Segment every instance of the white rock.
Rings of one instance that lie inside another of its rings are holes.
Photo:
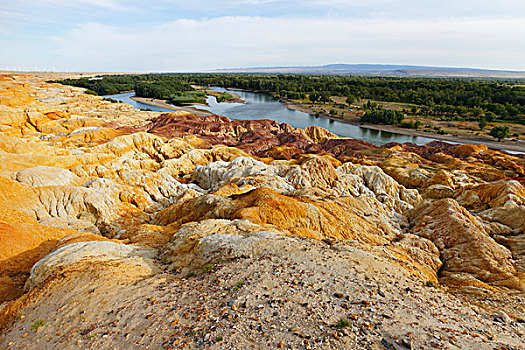
[[[15,178],[18,181],[27,185],[36,187],[55,186],[62,186],[71,184],[78,180],[78,176],[66,169],[44,166],[36,166],[36,167],[24,169],[16,173]]]
[[[205,166],[197,166],[192,176],[192,180],[205,189],[216,190],[230,182],[243,178],[254,176],[269,175],[275,175],[277,171],[274,167],[268,165],[249,157],[238,157],[230,162],[218,161]]]
[[[267,254],[282,255],[294,248],[294,240],[285,236],[276,227],[274,232],[270,231],[263,227],[252,223],[247,220],[237,220],[211,219],[184,226],[173,236],[173,240],[168,244],[164,253],[164,261],[171,263],[171,268],[179,268],[183,267],[198,268],[209,263],[216,263],[242,257],[259,256]]]
[[[502,310],[498,310],[497,315],[499,317],[503,320],[504,323],[509,323],[513,322],[512,318],[507,314],[503,311]]]
[[[153,255],[152,251],[132,246],[106,241],[94,241],[90,242],[83,242],[73,243],[60,248],[46,256],[35,264],[31,270],[30,276],[25,285],[25,290],[30,291],[53,274],[58,272],[71,271],[78,269],[84,271],[92,269],[98,269],[102,270],[107,269],[118,270],[123,277],[130,278],[137,278],[149,275],[154,272],[154,267],[152,259]]]

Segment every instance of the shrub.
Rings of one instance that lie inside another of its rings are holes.
[[[336,324],[335,326],[338,328],[346,328],[351,326],[351,323],[349,319],[345,317],[346,318],[341,318]]]
[[[508,126],[504,126],[500,125],[499,126],[495,126],[490,132],[489,135],[494,137],[495,138],[499,141],[500,141],[510,136],[510,129]]]
[[[214,269],[214,265],[212,264],[207,264],[202,267],[204,273],[208,273],[212,271]]]
[[[206,95],[204,92],[196,91],[188,91],[186,92],[179,92],[171,96],[170,97],[169,99],[172,104],[177,105],[190,104],[195,103],[204,102]]]
[[[38,331],[39,328],[45,325],[45,320],[41,319],[40,319],[36,321],[31,325],[31,329],[34,331]]]
[[[244,281],[240,281],[238,282],[237,282],[233,288],[234,290],[238,290],[242,287],[243,287],[245,283]]]
[[[397,124],[401,123],[402,119],[404,118],[404,114],[400,111],[377,109],[369,110],[361,117],[361,122],[367,122],[373,124]]]
[[[230,100],[233,98],[233,95],[232,95],[228,93],[222,93],[217,96],[216,97],[218,103]]]
[[[422,123],[418,120],[402,120],[401,123],[401,127],[406,128],[414,129],[418,129],[421,124]]]
[[[436,283],[432,281],[430,281],[430,280],[426,282],[426,286],[429,287],[435,288],[436,287]]]

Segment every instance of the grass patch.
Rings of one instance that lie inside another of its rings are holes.
[[[178,92],[177,94],[170,96],[170,102],[175,105],[181,105],[188,104],[201,103],[205,102],[206,97],[206,93],[199,91],[185,91],[183,92]]]
[[[233,95],[232,95],[228,93],[222,93],[216,96],[217,102],[222,102],[230,100],[233,98]]]
[[[347,328],[351,326],[351,323],[349,319],[345,317],[346,318],[341,318],[336,324],[335,326],[340,329]]]
[[[427,281],[426,284],[427,288],[428,287],[436,288],[437,286],[437,284],[435,282],[431,281]]]
[[[212,264],[207,264],[202,267],[202,269],[204,273],[208,273],[212,271],[213,271],[214,267],[214,265]]]
[[[40,319],[36,321],[31,325],[31,329],[34,331],[38,331],[39,328],[44,326],[45,324],[45,320],[41,319]]]
[[[233,288],[234,290],[238,290],[244,286],[245,282],[244,281],[240,281],[236,283]]]

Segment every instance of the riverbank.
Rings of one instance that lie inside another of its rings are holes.
[[[194,107],[176,106],[168,103],[164,100],[163,100],[133,96],[129,99],[145,104],[153,106],[167,109],[175,111],[182,111],[202,116],[210,116],[215,114],[208,111],[200,109]]]
[[[226,94],[230,95],[232,97],[227,100],[221,101],[222,104],[222,102],[233,103],[245,103],[241,96],[232,92],[231,89],[226,89],[229,91],[218,91],[211,89],[208,87],[201,86],[197,85],[191,85],[191,87],[197,90],[204,92],[209,96],[213,96],[217,98],[221,95]],[[205,105],[209,105],[206,102]]]
[[[357,116],[354,118],[345,118],[335,117],[325,114],[323,114],[318,117],[325,118],[347,124],[353,125],[372,130],[381,131],[404,135],[424,137],[443,141],[447,141],[455,143],[470,144],[485,144],[489,149],[517,152],[525,153],[525,141],[516,141],[506,140],[501,142],[493,141],[480,137],[468,137],[464,135],[460,136],[448,135],[444,135],[418,130],[402,128],[394,125],[374,124],[365,124],[360,122],[360,118]],[[283,102],[287,108],[310,114],[315,115],[316,111],[309,107],[303,104],[299,104],[285,99]]]

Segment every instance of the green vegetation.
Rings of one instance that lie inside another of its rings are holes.
[[[490,131],[489,135],[494,137],[495,138],[499,141],[501,141],[504,139],[509,137],[510,135],[510,129],[508,126],[504,126],[500,125],[501,126],[496,126]]]
[[[331,96],[340,96],[346,98],[348,104],[355,100],[369,99],[378,101],[413,104],[417,114],[442,116],[444,120],[476,120],[484,113],[490,123],[489,113],[496,119],[525,123],[525,85],[521,85],[515,81],[461,79],[399,78],[377,77],[290,75],[236,74],[201,74],[181,76],[192,83],[204,86],[215,86],[232,87],[268,93],[276,97],[305,100],[307,96],[312,103],[329,102]]]
[[[434,282],[429,280],[429,281],[426,282],[426,286],[428,287],[432,287],[433,288],[437,287],[436,283]]]
[[[212,271],[213,271],[214,267],[214,265],[212,264],[207,264],[203,266],[202,269],[204,273],[208,273]]]
[[[192,104],[197,103],[201,103],[205,102],[206,97],[206,93],[199,91],[185,91],[183,92],[177,92],[171,95],[168,99],[172,104],[177,105]]]
[[[386,110],[378,108],[378,109],[367,110],[365,114],[361,117],[361,121],[373,124],[399,124],[403,120],[404,116],[403,112],[391,110]]]
[[[185,92],[194,92],[193,88],[187,84],[181,82],[173,81],[164,81],[150,81],[140,82],[135,84],[133,89],[136,95],[141,97],[145,97],[157,99],[164,99],[166,100],[178,94],[182,94]]]
[[[349,319],[347,318],[341,318],[336,324],[335,326],[340,329],[347,328],[351,326],[351,323]]]
[[[233,98],[233,95],[232,95],[228,93],[222,93],[216,96],[217,102],[222,102],[230,100]]]
[[[245,282],[244,281],[241,281],[237,282],[233,288],[234,290],[238,290],[244,286]]]
[[[106,95],[117,94],[121,92],[134,90],[134,87],[138,76],[128,75],[116,75],[112,76],[108,76],[93,78],[67,79],[59,81],[58,82],[62,84],[70,85],[85,88],[94,92],[99,95]]]
[[[478,122],[478,125],[481,131],[482,130],[487,126],[487,121],[485,117],[484,116],[480,116],[480,118]]]
[[[36,321],[31,325],[31,329],[34,331],[38,331],[39,328],[45,325],[45,320],[41,319],[40,319]]]
[[[414,129],[418,129],[421,124],[422,123],[418,120],[402,120],[401,123],[401,127],[404,128]]]
[[[445,121],[481,121],[483,117],[487,122],[506,121],[525,124],[525,85],[523,81],[485,80],[450,78],[399,78],[377,77],[336,76],[249,74],[147,74],[143,75],[117,75],[94,78],[69,79],[58,82],[65,84],[83,87],[91,90],[100,95],[114,94],[125,91],[135,90],[137,96],[169,100],[177,104],[201,102],[204,96],[195,90],[191,85],[231,87],[266,93],[278,98],[295,99],[305,101],[309,100],[314,104],[331,102],[333,97],[341,97],[348,105],[357,101],[368,100],[406,104],[413,115],[432,116]],[[397,116],[386,115],[382,112],[371,113],[368,118],[375,120],[398,118]],[[229,94],[220,95],[216,98],[220,101],[228,100]]]

